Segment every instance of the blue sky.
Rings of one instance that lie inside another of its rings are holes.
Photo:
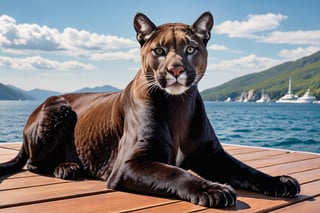
[[[149,1],[145,0],[117,0],[113,1],[99,0],[84,1],[80,0],[0,0],[0,83],[11,84],[27,90],[38,88],[66,92],[70,92],[85,87],[101,86],[108,84],[123,89],[135,75],[140,66],[139,51],[139,46],[135,39],[135,33],[131,23],[136,12],[143,12],[157,25],[169,22],[179,22],[191,24],[205,11],[213,12],[215,24],[212,34],[212,38],[208,44],[209,59],[206,75],[199,84],[200,90],[216,86],[235,78],[246,74],[263,70],[286,61],[292,61],[320,50],[320,1],[316,0],[301,1],[297,0],[176,0]]]

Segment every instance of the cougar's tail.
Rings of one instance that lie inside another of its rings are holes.
[[[0,176],[4,176],[14,172],[18,171],[22,169],[26,163],[28,159],[28,155],[25,150],[23,144],[19,152],[16,156],[16,157],[9,161],[2,163],[0,163]]]

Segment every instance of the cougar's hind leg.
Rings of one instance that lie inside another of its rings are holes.
[[[69,103],[65,98],[58,96],[54,96],[47,99],[42,106],[36,119],[29,128],[25,130],[25,134],[30,145],[30,158],[28,162],[28,170],[39,173],[54,174],[57,178],[72,179],[78,177],[81,169],[74,145],[74,129],[77,119],[76,114],[72,109]]]

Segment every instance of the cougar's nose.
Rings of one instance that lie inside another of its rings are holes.
[[[168,68],[168,72],[172,74],[173,76],[177,78],[184,70],[185,72],[185,67],[181,65],[177,65],[179,66],[174,66],[169,69]]]

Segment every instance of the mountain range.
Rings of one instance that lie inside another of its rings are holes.
[[[286,62],[263,71],[250,74],[234,79],[219,86],[207,89],[201,92],[203,99],[209,101],[215,100],[220,101],[224,100],[230,97],[233,100],[238,100],[242,98],[244,94],[250,94],[251,101],[254,101],[260,98],[262,91],[269,96],[271,100],[277,100],[288,92],[288,83],[290,77],[292,80],[292,91],[299,96],[302,96],[309,87],[311,92],[318,100],[320,97],[320,51],[319,51],[311,55],[294,61]]]
[[[39,89],[33,89],[28,91],[26,90],[21,89],[12,85],[5,85],[1,83],[0,84],[0,100],[45,100],[47,97],[57,95],[61,95],[61,93],[54,91]],[[77,90],[72,92],[73,93],[95,92],[112,92],[119,91],[119,89],[109,85],[104,85],[106,86],[102,86],[90,88],[88,87]]]
[[[92,87],[94,88],[86,87],[75,91],[72,93],[77,93],[94,92],[115,92],[119,91],[119,89],[109,85],[103,85],[105,86]]]

